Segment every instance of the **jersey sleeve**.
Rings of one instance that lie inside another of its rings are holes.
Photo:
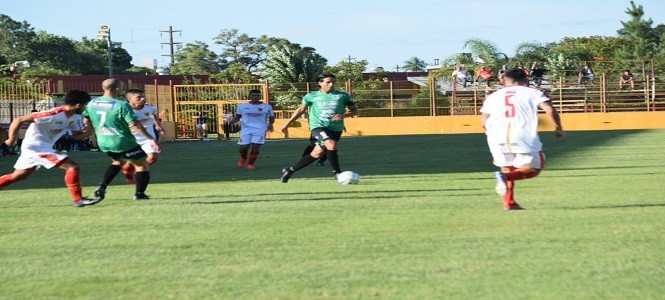
[[[312,103],[310,99],[311,98],[311,94],[308,94],[304,96],[301,102],[302,105],[305,106],[310,106]]]

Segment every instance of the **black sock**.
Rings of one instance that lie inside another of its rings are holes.
[[[104,188],[106,188],[120,171],[122,167],[115,165],[109,165],[104,173],[102,182],[99,184]]]
[[[136,194],[144,194],[145,190],[146,190],[150,180],[150,174],[149,170],[144,172],[136,172],[135,174],[136,186]]]
[[[327,159],[327,152],[324,152],[321,156],[318,161],[320,163],[324,163]]]
[[[337,150],[328,150],[325,155],[326,155],[329,161],[334,173],[341,173],[341,172],[338,159],[338,155]]]
[[[290,172],[294,172],[305,167],[310,164],[317,160],[316,159],[310,155],[305,155],[294,165],[289,168]]]
[[[314,148],[314,146],[310,145],[308,145],[304,150],[302,156],[305,156],[310,154]]]

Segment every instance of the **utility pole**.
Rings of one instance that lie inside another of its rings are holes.
[[[353,58],[349,55],[347,58],[348,62],[351,63],[353,62],[351,61],[356,59],[357,58]]]
[[[170,56],[172,65],[174,62],[174,56],[175,52],[174,49],[174,45],[179,45],[183,43],[179,42],[174,42],[173,37],[173,33],[176,32],[181,32],[181,30],[173,30],[171,25],[170,27],[169,25],[169,30],[163,31],[159,31],[161,32],[165,32],[169,34],[169,42],[167,43],[160,43],[163,44],[168,44],[170,47],[170,54],[168,55],[161,55],[164,56]]]

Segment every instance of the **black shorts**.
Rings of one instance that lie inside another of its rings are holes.
[[[115,160],[139,160],[143,159],[147,157],[147,155],[142,149],[140,145],[137,145],[137,146],[128,151],[122,152],[106,152],[106,154],[110,157]]]
[[[316,128],[311,131],[311,135],[310,140],[312,139],[316,139],[317,143],[317,144],[322,146],[325,140],[327,140],[331,139],[337,141],[339,141],[341,137],[342,133],[341,131],[339,132],[335,131],[325,128]]]

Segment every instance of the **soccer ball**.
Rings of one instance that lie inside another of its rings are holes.
[[[345,171],[339,174],[338,173],[337,179],[340,184],[345,185],[354,184],[358,184],[360,179],[360,175],[357,173],[353,171]]]

